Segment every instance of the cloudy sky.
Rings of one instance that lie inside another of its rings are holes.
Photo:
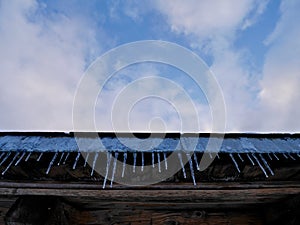
[[[123,44],[144,40],[161,40],[176,43],[192,51],[202,58],[216,78],[222,90],[226,107],[226,132],[300,132],[300,126],[300,38],[300,1],[296,0],[230,0],[226,1],[208,0],[170,1],[160,0],[146,1],[142,0],[114,1],[70,1],[0,0],[0,130],[62,130],[67,131],[73,129],[72,118],[73,101],[79,83],[88,67],[95,59],[111,49]],[[181,117],[194,118],[194,112],[182,98],[175,97],[183,93],[187,93],[196,111],[200,126],[199,131],[211,131],[212,118],[209,103],[201,89],[183,72],[170,66],[156,63],[140,63],[121,70],[108,80],[95,103],[95,122],[98,130],[113,130],[111,111],[117,101],[120,117],[126,114],[130,129],[142,131],[148,130],[191,131],[194,120],[189,120],[190,124],[182,125]],[[150,81],[146,79],[147,85],[158,96],[143,98],[127,112],[125,100],[117,100],[124,95],[142,96],[145,84],[132,88],[131,83],[148,77],[157,78]],[[175,86],[163,84],[159,78],[174,82]],[[181,116],[174,106],[179,104],[184,108]],[[117,116],[113,122],[123,124],[124,120]],[[117,129],[127,130],[120,125]]]

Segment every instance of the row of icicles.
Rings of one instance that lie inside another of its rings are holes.
[[[245,153],[249,161],[253,166],[258,165],[264,174],[267,179],[269,176],[268,174],[275,175],[269,164],[267,160],[262,153]],[[114,158],[113,162],[113,166],[112,173],[110,181],[110,187],[114,186],[113,185],[117,162],[120,152],[114,152],[114,157],[112,157],[113,152],[107,152],[107,156],[106,173],[104,179],[103,186],[103,190],[105,187],[107,182],[109,169],[111,164],[112,158]],[[3,176],[12,165],[17,166],[25,157],[24,161],[27,162],[33,152],[16,152],[5,169],[3,170],[2,174]],[[61,164],[65,164],[69,157],[70,152],[55,152],[50,162],[46,171],[48,175],[52,167],[56,162],[58,167]],[[199,165],[197,157],[197,153],[194,152],[191,158],[191,153],[185,153],[187,158],[189,159],[188,162],[192,179],[195,186],[197,185],[195,178],[194,169],[194,163],[197,170],[200,171]],[[155,168],[155,153],[157,158],[158,170],[160,172],[162,172],[161,165],[161,154],[163,155],[164,165],[166,171],[168,169],[167,152],[152,152],[152,167]],[[286,159],[296,160],[296,157],[300,157],[299,153],[293,155],[290,153],[276,153],[266,153],[269,160],[279,160],[279,154]],[[238,172],[240,173],[239,162],[238,164],[237,157],[242,164],[245,160],[240,153],[229,153],[229,155]],[[11,156],[12,152],[2,152],[0,155],[0,167]],[[181,166],[184,178],[187,178],[183,159],[182,152],[178,152],[178,156],[179,162]],[[127,156],[127,152],[123,152],[122,177],[124,177],[126,166]],[[89,175],[93,176],[96,163],[98,156],[98,152],[95,152],[92,167],[91,174]],[[135,173],[137,160],[137,152],[133,152],[133,173]],[[82,153],[78,152],[75,158],[72,168],[75,170],[81,154]],[[141,171],[145,170],[144,169],[144,152],[141,152]],[[44,153],[45,152],[41,152],[35,161],[40,161]],[[84,167],[86,167],[87,163],[90,153],[87,153],[84,164]],[[212,159],[212,155],[209,152],[209,154]],[[220,158],[218,154],[216,156]]]

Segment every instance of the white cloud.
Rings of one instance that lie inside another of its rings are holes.
[[[299,90],[300,84],[300,44],[299,35],[300,37],[299,16],[300,2],[296,0],[293,1],[283,1],[280,8],[281,12],[281,17],[274,31],[267,40],[266,44],[270,45],[270,49],[266,56],[263,72],[263,78],[260,83],[261,87],[261,91],[259,96],[260,102],[260,107],[262,110],[261,125],[261,129],[267,130],[300,131],[300,122],[298,118],[300,115],[300,94]]]
[[[247,28],[255,23],[266,8],[268,1],[257,1],[253,0],[243,1],[158,1],[158,8],[166,17],[171,29],[175,32],[184,34],[190,38],[191,46],[212,55],[213,61],[211,68],[217,77],[224,92],[228,114],[227,131],[284,131],[295,132],[300,130],[300,123],[298,119],[300,112],[300,94],[299,90],[300,82],[300,63],[299,59],[300,49],[300,32],[298,11],[300,7],[299,1],[295,0],[291,1],[283,0],[281,4],[281,16],[274,31],[265,41],[269,48],[267,53],[262,72],[247,65],[243,51],[233,48],[237,33]]]
[[[72,129],[71,121],[73,97],[76,86],[85,68],[85,60],[94,50],[98,48],[95,44],[94,31],[84,21],[58,13],[48,14],[45,9],[46,5],[44,5],[32,0],[26,0],[22,1],[2,1],[0,5],[0,58],[1,62],[0,67],[1,80],[0,85],[0,119],[1,129],[24,130],[29,130],[42,129],[47,130]]]
[[[208,132],[211,127],[211,116],[209,112],[208,106],[196,102],[188,95],[178,79],[171,78],[167,78],[163,72],[167,66],[143,63],[145,64],[134,64],[120,71],[110,80],[105,85],[104,91],[99,96],[96,108],[96,123],[97,129],[104,131],[128,131],[128,127],[133,131],[180,131],[199,131],[199,128]],[[164,126],[155,119],[159,118],[164,124]],[[195,121],[198,115],[199,124]],[[185,121],[183,125],[181,121]],[[116,112],[117,114],[111,113]]]
[[[158,9],[165,15],[170,26],[174,32],[182,33],[190,38],[191,46],[212,55],[213,61],[211,68],[218,80],[223,91],[226,103],[227,111],[227,129],[232,131],[241,130],[245,131],[253,129],[253,123],[248,122],[248,116],[253,112],[249,106],[253,104],[252,89],[250,79],[251,71],[245,61],[246,56],[242,50],[238,50],[232,47],[238,32],[252,25],[263,11],[266,5],[267,1],[257,1],[253,0],[241,1],[197,1],[192,0],[188,1],[157,1]]]
[[[212,39],[218,36],[234,36],[236,29],[243,26],[245,22],[249,25],[249,19],[247,16],[254,10],[254,15],[258,14],[257,9],[261,14],[263,7],[262,5],[267,1],[245,0],[246,1],[233,0],[229,1],[205,0],[200,1],[196,0],[182,1],[178,0],[170,1],[157,0],[157,7],[162,13],[166,15],[168,21],[173,31],[186,34],[196,34],[199,42],[200,42],[206,39]]]
[[[265,42],[269,49],[261,74],[249,67],[245,52],[233,47],[238,33],[255,24],[264,11],[268,1],[250,0],[241,1],[237,0],[227,1],[208,0],[168,1],[157,0],[154,7],[164,16],[171,30],[175,33],[184,35],[190,43],[191,47],[211,55],[213,60],[211,68],[223,89],[227,107],[227,131],[299,131],[300,123],[297,118],[300,114],[300,93],[298,89],[300,85],[300,43],[299,38],[300,32],[298,11],[300,7],[299,0],[281,1],[281,17],[274,31]],[[0,80],[0,129],[33,130],[67,130],[72,129],[72,103],[77,84],[86,66],[86,59],[98,53],[99,43],[96,39],[96,28],[81,16],[71,16],[58,12],[49,13],[45,5],[32,0],[22,1],[3,1],[0,5]],[[173,108],[160,101],[146,101],[134,109],[131,119],[133,128],[139,130],[147,130],[150,120],[160,115],[165,122],[168,130],[181,130],[177,115]],[[113,130],[109,118],[113,101],[121,89],[129,83],[125,76],[107,85],[102,95],[102,105],[98,108],[99,116],[98,121],[102,130]],[[128,5],[135,6],[125,8],[122,13],[138,23],[143,20],[143,13],[148,11],[135,1]],[[203,131],[210,131],[211,117],[208,106],[194,102],[197,111],[200,115],[200,125]],[[157,84],[152,84],[157,93],[175,99],[173,103],[185,105],[177,96],[178,90],[167,90]],[[132,80],[142,77],[160,74],[153,68],[142,67],[133,73],[129,71]],[[118,20],[118,4],[112,7],[111,16]],[[133,88],[131,95],[138,95],[143,92]],[[191,113],[187,106],[185,116]]]

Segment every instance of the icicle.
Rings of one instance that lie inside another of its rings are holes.
[[[268,177],[268,176],[265,170],[261,164],[258,159],[253,152],[252,155],[256,161],[263,172],[265,175],[267,179]]]
[[[95,152],[95,154],[92,166],[92,170],[90,175],[93,176],[94,170],[98,156],[99,153],[97,152]]]
[[[107,159],[106,168],[106,172],[103,184],[103,187],[101,188],[105,189],[106,184],[108,176],[109,169],[112,155],[111,154],[110,152],[107,152]]]
[[[41,152],[39,156],[36,161],[39,162],[44,153],[45,152]]]
[[[0,164],[0,166],[6,161],[11,154],[11,152],[7,152],[6,156],[3,158]]]
[[[157,152],[158,164],[158,168],[160,174],[161,172],[161,165],[160,158],[160,154],[161,153]]]
[[[15,166],[17,166],[25,155],[26,153],[27,152],[23,152],[21,156],[17,161],[15,164]]]
[[[194,186],[198,185],[196,184],[194,172],[192,159],[189,153],[186,153],[186,156],[189,160],[190,170]]]
[[[114,162],[113,163],[113,167],[112,178],[111,179],[110,188],[112,188],[115,174],[117,165],[118,152],[115,152]]]
[[[144,152],[141,152],[141,164],[142,162],[141,170],[143,173],[144,167]]]
[[[165,169],[166,171],[168,168],[168,164],[167,157],[167,153],[165,152],[163,152],[164,159]]]
[[[240,170],[236,161],[234,158],[235,157],[231,154],[233,153],[231,153],[229,154],[231,158],[234,163],[235,166],[239,173],[240,173]]]
[[[76,157],[75,161],[73,165],[73,170],[77,169],[76,168],[76,166],[80,157],[81,153],[79,151]]]
[[[137,154],[135,151],[133,154],[133,173],[135,173],[136,167],[136,162]]]
[[[66,156],[63,162],[63,165],[65,165],[68,158],[70,154],[70,152],[67,152]]]
[[[4,156],[5,152],[2,152],[0,156],[0,159]]]
[[[84,167],[86,167],[88,159],[89,158],[90,152],[88,152],[85,158]]]
[[[56,158],[58,154],[58,152],[55,152],[55,153],[50,163],[49,164],[48,168],[46,172],[46,174],[48,174],[52,166],[53,165]]]
[[[152,152],[152,167],[154,168],[155,167],[155,163],[154,152]]]
[[[62,152],[61,155],[61,156],[57,164],[57,166],[59,166],[62,160],[65,153],[66,152]]]
[[[273,160],[270,154],[271,153],[267,153],[268,156],[270,160]]]
[[[26,163],[28,161],[32,153],[33,152],[29,152],[29,153],[26,158],[25,161]]]
[[[216,153],[217,158],[220,159],[220,157],[218,153]]]
[[[212,159],[213,158],[211,153],[209,151],[209,157]]]
[[[297,156],[300,157],[300,154],[298,153],[297,152]],[[0,156],[0,158],[1,158],[1,157]]]
[[[282,153],[283,156],[287,159],[288,159],[288,156],[284,153]]]
[[[200,167],[199,166],[197,156],[195,151],[193,155],[196,166],[197,170],[200,171]]]
[[[274,157],[278,160],[279,160],[279,159],[275,153],[273,152]]]
[[[2,173],[3,176],[10,167],[18,156],[20,152],[17,152],[11,161],[6,168]]]
[[[243,161],[244,163],[244,160],[240,154],[239,153],[237,154],[238,156],[242,163]]]
[[[124,177],[125,169],[126,167],[127,153],[126,151],[123,155],[123,164],[122,173],[122,177]]]
[[[274,172],[273,171],[270,167],[266,160],[265,159],[262,154],[259,154],[260,157],[264,164],[268,169],[272,176],[273,175],[274,177]]]
[[[185,169],[183,162],[181,153],[179,151],[178,156],[179,160],[181,165],[184,178],[186,178],[186,174]]]
[[[292,160],[296,160],[289,152],[288,155]]]
[[[247,152],[247,156],[250,161],[254,167],[255,163],[254,162],[248,153]]]

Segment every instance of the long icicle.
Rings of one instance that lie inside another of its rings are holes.
[[[136,167],[136,166],[137,152],[134,152],[133,155],[133,173],[135,173]]]
[[[65,153],[66,152],[62,152],[61,155],[61,156],[57,164],[57,166],[59,166],[62,160]]]
[[[46,174],[49,174],[51,168],[54,163],[55,160],[58,154],[58,152],[55,152],[55,153],[50,163],[49,164],[48,168],[46,172]]]
[[[84,167],[86,167],[88,159],[90,155],[90,152],[88,152],[85,158]]]
[[[11,154],[11,152],[7,152],[6,156],[3,158],[0,164],[0,166],[8,159]]]
[[[278,156],[273,152],[274,157],[278,160],[279,160]]]
[[[120,153],[116,152],[115,153],[113,165],[112,178],[111,176],[110,188],[114,187],[113,186],[113,183],[115,175],[117,164],[118,154]]]
[[[95,154],[92,166],[92,170],[90,176],[93,176],[96,163],[98,156],[99,153],[97,152],[95,152]]]
[[[160,158],[160,154],[161,153],[157,152],[158,164],[158,168],[160,174],[161,172],[161,165]]]
[[[3,176],[10,167],[18,156],[20,152],[17,152],[11,161],[6,168],[2,173]]]
[[[267,153],[268,156],[270,160],[274,160],[273,159],[270,154],[271,153]]]
[[[154,159],[155,155],[154,157],[154,152],[152,152],[152,166],[154,169],[155,165],[155,157]]]
[[[33,152],[29,152],[29,153],[26,158],[25,161],[26,163],[28,161],[32,153]]]
[[[167,157],[167,153],[165,152],[163,152],[164,159],[165,169],[166,171],[168,168],[168,164]]]
[[[182,156],[180,152],[178,152],[178,157],[181,165],[184,178],[186,178],[186,173],[182,158]]]
[[[196,152],[195,151],[193,155],[194,161],[196,165],[197,170],[200,171],[200,169],[198,161]]]
[[[242,163],[243,161],[244,163],[244,160],[240,154],[241,153],[237,153],[238,156]]]
[[[63,162],[63,165],[65,165],[68,158],[70,154],[70,152],[67,152],[66,156]]]
[[[73,166],[73,170],[77,169],[76,168],[76,166],[79,160],[81,154],[79,151],[74,162]]]
[[[229,154],[232,160],[233,161],[236,168],[239,173],[240,173],[240,170],[236,161],[234,158],[235,157],[231,154],[233,153],[231,153]]]
[[[144,170],[144,152],[141,152],[141,165],[142,163],[141,168],[142,173]]]
[[[195,176],[193,166],[193,162],[191,157],[189,153],[186,153],[186,156],[189,160],[190,171],[192,178],[194,187],[195,186],[197,185],[195,180]]]
[[[102,188],[105,189],[106,184],[108,176],[110,165],[111,160],[112,156],[112,153],[108,152],[107,153],[107,159],[106,168],[106,172]]]
[[[44,152],[41,152],[36,161],[39,162],[40,161],[42,156],[43,156]]]
[[[20,163],[24,156],[25,156],[26,152],[23,152],[20,158],[16,161],[15,166],[16,166]]]
[[[255,166],[255,163],[254,162],[248,153],[247,152],[247,156],[252,165]]]
[[[272,176],[274,176],[274,172],[273,171],[265,159],[262,154],[259,154],[260,157],[264,164],[268,169]]]
[[[5,154],[5,152],[2,152],[0,156],[0,160]]]
[[[292,153],[288,153],[288,156],[293,160],[297,160],[290,154]]]
[[[283,156],[287,159],[288,159],[288,156],[284,153],[282,153]]]
[[[252,153],[253,158],[254,158],[263,172],[265,175],[267,179],[268,177],[268,176],[265,170],[261,164],[258,159],[255,155],[256,154]]]
[[[123,162],[122,175],[122,179],[124,177],[126,165],[127,157],[127,153],[126,151],[123,155]]]

